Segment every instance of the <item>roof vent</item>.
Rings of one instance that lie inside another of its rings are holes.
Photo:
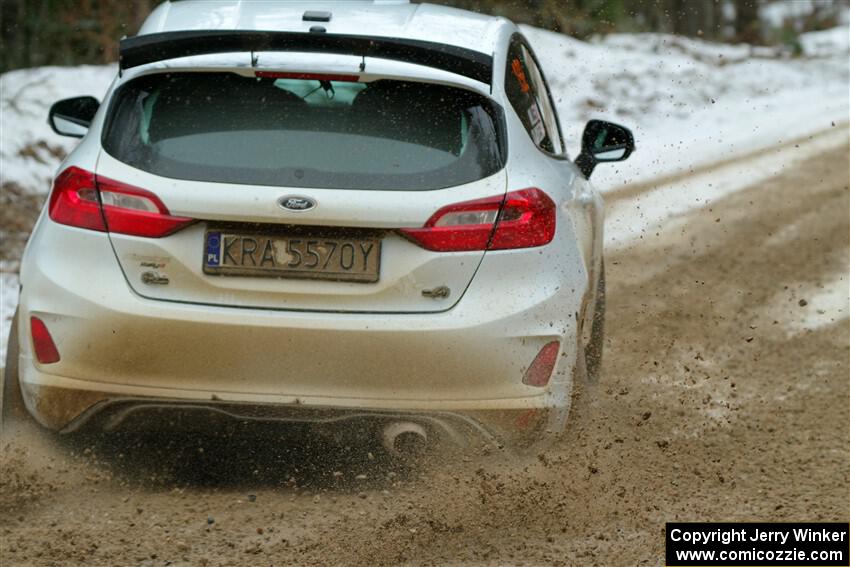
[[[332,13],[328,11],[305,11],[302,17],[302,21],[311,22],[330,22],[332,15]]]

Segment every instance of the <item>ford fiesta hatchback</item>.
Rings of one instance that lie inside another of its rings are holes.
[[[136,36],[121,41],[118,75],[101,103],[89,96],[56,102],[48,119],[58,133],[83,138],[60,168],[22,261],[20,303],[8,352],[5,405],[23,407],[43,426],[62,432],[171,424],[156,416],[184,414],[183,425],[206,417],[277,421],[283,426],[310,423],[371,431],[394,452],[400,440],[446,439],[458,443],[534,442],[564,426],[576,377],[599,368],[604,306],[601,199],[587,179],[597,162],[626,159],[635,146],[628,129],[596,120],[586,126],[582,152],[574,163],[567,155],[553,99],[535,54],[517,27],[507,20],[441,7],[391,2],[188,1],[161,3]]]

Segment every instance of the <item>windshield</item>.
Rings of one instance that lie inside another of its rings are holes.
[[[103,141],[107,152],[127,164],[164,177],[228,183],[342,189],[419,190],[438,189],[479,180],[501,170],[504,160],[498,126],[502,113],[486,98],[460,89],[439,85],[389,80],[368,83],[334,80],[245,77],[230,73],[179,73],[150,75],[132,81],[118,91]]]

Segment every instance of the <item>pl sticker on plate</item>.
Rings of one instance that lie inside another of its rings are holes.
[[[220,232],[209,232],[207,235],[205,261],[205,266],[216,267],[221,265],[221,258],[222,236]]]

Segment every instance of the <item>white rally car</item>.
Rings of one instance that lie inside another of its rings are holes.
[[[391,452],[433,440],[533,443],[564,427],[576,376],[597,372],[602,348],[604,293],[601,198],[587,180],[597,162],[625,160],[635,147],[629,130],[600,120],[589,122],[575,162],[567,155],[556,110],[539,62],[518,27],[507,20],[444,7],[391,2],[185,1],[164,2],[149,16],[138,35],[121,41],[119,72],[102,103],[88,96],[55,103],[48,119],[58,133],[83,138],[61,166],[22,260],[20,302],[6,364],[4,405],[9,412],[25,410],[43,426],[58,431],[170,426],[169,416],[185,413],[184,426],[212,418],[334,426],[380,435]]]

